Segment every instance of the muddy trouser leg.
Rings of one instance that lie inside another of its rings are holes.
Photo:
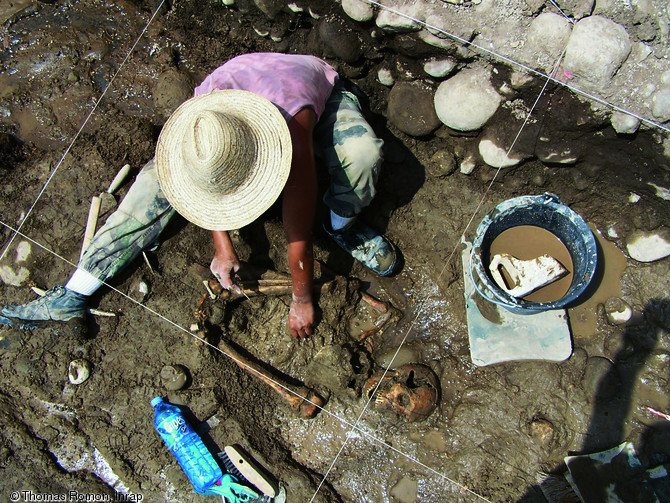
[[[324,203],[337,214],[343,217],[354,217],[370,204],[376,192],[375,186],[383,158],[382,153],[383,140],[378,138],[364,117],[359,103],[355,95],[345,90],[342,84],[338,82],[330,96],[323,113],[315,129],[314,137],[323,161],[327,166],[330,177],[330,184],[324,196]]]
[[[78,267],[87,271],[103,282],[112,277],[128,265],[141,251],[154,243],[175,212],[161,191],[158,181],[154,160],[152,158],[143,168],[116,211],[108,217],[105,223],[95,234],[90,244],[79,262]]]

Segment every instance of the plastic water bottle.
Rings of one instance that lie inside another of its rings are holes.
[[[168,447],[174,454],[184,472],[188,477],[195,490],[200,493],[204,492],[218,482],[223,476],[222,471],[198,435],[186,421],[179,407],[164,402],[161,397],[157,397],[150,401],[155,410],[154,426]]]

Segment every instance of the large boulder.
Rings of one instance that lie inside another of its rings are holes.
[[[435,110],[438,117],[444,124],[453,129],[460,131],[473,131],[481,128],[497,110],[503,99],[490,82],[490,73],[488,69],[479,67],[464,70],[458,73],[453,77],[441,83],[435,94]]]
[[[598,16],[591,16],[581,20],[575,24],[567,46],[564,61],[564,68],[580,81],[599,89],[606,88],[610,83],[612,78],[631,52],[632,47],[630,38],[624,27],[604,17]]]

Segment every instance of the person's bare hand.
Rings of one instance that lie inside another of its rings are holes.
[[[312,335],[314,323],[315,323],[315,312],[313,303],[311,299],[300,299],[294,297],[289,311],[288,320],[288,326],[292,337],[297,338],[305,338]]]
[[[240,269],[240,263],[236,254],[229,255],[225,254],[216,254],[212,260],[210,267],[211,271],[224,289],[233,291],[237,293],[241,290],[236,281],[235,274]]]

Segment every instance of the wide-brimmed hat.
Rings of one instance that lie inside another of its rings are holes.
[[[211,230],[236,230],[254,221],[273,204],[282,192],[290,171],[292,150],[290,134],[285,120],[275,105],[268,100],[251,92],[239,90],[218,90],[188,99],[175,110],[162,128],[156,148],[156,168],[161,189],[172,206],[185,218],[198,226]]]

